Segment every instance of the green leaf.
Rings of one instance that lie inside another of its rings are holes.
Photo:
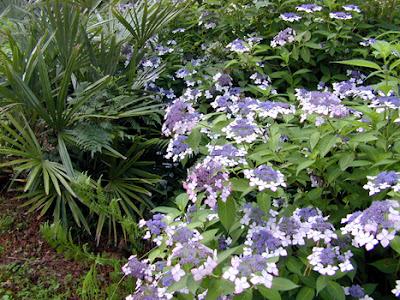
[[[336,143],[338,139],[339,138],[335,135],[329,135],[327,136],[326,136],[319,141],[318,148],[319,152],[321,157],[325,157],[328,152],[333,148]]]
[[[389,258],[386,258],[379,260],[372,263],[370,264],[382,272],[385,273],[390,274],[394,274],[392,273],[396,272],[397,266],[399,262],[397,259]]]
[[[223,251],[218,254],[218,258],[217,260],[218,264],[220,264],[231,256],[231,255],[240,253],[243,249],[243,245],[239,246],[237,246],[232,248],[226,249],[228,250]]]
[[[259,285],[258,284],[257,288],[260,293],[267,299],[272,300],[281,300],[281,297],[279,292],[272,289],[266,288],[265,286]]]
[[[229,281],[222,279],[220,279],[214,278],[209,280],[205,278],[205,282],[209,281],[208,282],[207,288],[208,290],[206,298],[206,300],[215,300],[219,298],[220,296],[224,295],[231,294],[234,292],[234,288],[233,284]]]
[[[74,171],[71,160],[69,154],[69,153],[64,142],[63,136],[60,133],[58,136],[58,140],[59,152],[61,160],[62,161],[68,175],[69,176],[72,178],[74,175]]]
[[[260,192],[262,193],[260,193],[257,194],[257,203],[262,210],[267,213],[268,213],[271,205],[271,197],[269,194]]]
[[[359,59],[353,59],[351,60],[337,61],[334,63],[349,65],[363,67],[370,68],[378,70],[381,70],[381,67],[377,64],[373,62],[367,60]]]
[[[302,262],[299,259],[292,256],[289,256],[286,262],[286,266],[289,271],[298,275],[302,276],[302,270],[304,266]]]
[[[314,289],[313,289],[309,287],[306,286],[302,287],[296,297],[296,300],[310,300],[314,299],[315,292]]]
[[[189,145],[191,149],[197,149],[200,144],[201,139],[202,135],[199,128],[194,128],[191,132],[186,141],[184,142]]]
[[[186,193],[182,193],[175,198],[175,202],[178,208],[182,211],[184,211],[188,202],[188,195]]]
[[[296,171],[296,175],[297,175],[303,170],[307,168],[316,162],[314,161],[316,160],[306,160],[299,164]]]
[[[318,142],[320,138],[320,133],[318,132],[314,132],[310,137],[310,146],[312,150],[314,149]]]
[[[240,294],[239,295],[235,295],[233,299],[234,300],[252,300],[253,298],[252,290],[250,289],[248,289],[246,290]]]
[[[310,60],[310,52],[308,48],[304,47],[302,49],[301,47],[300,54],[301,57],[307,64]]]
[[[275,290],[282,291],[286,291],[294,289],[298,287],[300,287],[294,283],[290,280],[285,278],[279,277],[274,277],[272,285],[272,288]]]
[[[355,157],[354,153],[344,153],[339,160],[339,166],[342,171],[345,171],[351,164],[354,161]]]
[[[240,178],[232,178],[231,181],[233,191],[238,191],[242,192],[246,191],[249,187],[249,183],[248,180]]]
[[[177,216],[181,215],[181,211],[178,210],[178,209],[171,207],[160,206],[153,209],[152,212],[157,212],[167,214],[171,216],[172,218],[176,218]]]
[[[208,244],[206,243],[213,241],[215,239],[217,232],[218,234],[219,229],[213,229],[202,232],[202,240],[201,240],[203,244]]]
[[[362,284],[363,290],[364,288],[365,293],[369,295],[373,293],[378,285],[379,284],[368,283],[363,285]]]
[[[227,231],[229,232],[229,230],[235,221],[236,217],[235,213],[236,211],[235,202],[233,198],[229,197],[225,202],[221,200],[218,200],[218,215],[221,222]]]
[[[400,254],[400,237],[398,236],[396,236],[390,243],[391,248],[399,254]]]
[[[344,288],[343,290],[342,286],[335,282],[329,280],[327,285],[326,288],[326,292],[330,295],[331,299],[336,300],[346,300],[346,297],[344,293]]]
[[[356,135],[350,139],[349,143],[360,143],[358,142],[366,143],[368,142],[377,140],[376,134],[373,132],[368,132],[364,133],[360,133]]]
[[[173,292],[184,289],[184,288],[188,288],[188,280],[191,276],[190,274],[186,274],[185,276],[181,278],[178,282],[173,283],[172,285],[168,287],[168,292]]]
[[[328,277],[326,276],[319,276],[316,282],[316,289],[317,295],[324,289],[325,289],[329,281]]]

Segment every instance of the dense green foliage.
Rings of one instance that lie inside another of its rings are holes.
[[[116,282],[104,293],[97,281],[97,265],[110,265],[117,272],[123,262],[95,254],[86,246],[78,245],[75,235],[89,236],[97,245],[106,242],[131,250],[135,254],[122,269],[125,276],[138,279],[129,299],[270,299],[392,299],[400,293],[399,262],[400,122],[400,3],[396,0],[362,1],[324,0],[311,3],[300,0],[96,1],[90,0],[12,1],[0,7],[0,155],[1,179],[12,174],[7,187],[16,191],[30,210],[51,218],[53,225],[43,224],[42,234],[51,246],[68,257],[86,261],[92,265],[83,282],[81,298],[120,297],[126,292]]]

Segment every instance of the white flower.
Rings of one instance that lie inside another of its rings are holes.
[[[236,269],[237,268],[231,267],[230,266],[228,270],[224,272],[223,277],[223,278],[228,280],[233,281],[236,279],[236,275],[240,272]]]
[[[391,291],[396,297],[400,297],[400,280],[396,280],[396,284],[395,288]]]
[[[255,285],[261,284],[268,288],[272,288],[272,284],[273,276],[267,272],[268,271],[263,270],[260,276],[252,274],[251,282],[254,286]]]
[[[185,275],[184,269],[183,271],[178,263],[176,266],[174,266],[171,270],[171,274],[174,280],[177,282]]]
[[[244,290],[250,287],[250,285],[247,281],[247,279],[246,277],[242,277],[240,278],[236,278],[234,283],[235,285],[235,293],[238,294],[242,293]]]
[[[383,247],[387,247],[389,245],[390,241],[394,239],[395,235],[394,232],[390,232],[385,229],[383,229],[376,237],[380,242]]]

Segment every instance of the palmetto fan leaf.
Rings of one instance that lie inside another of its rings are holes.
[[[154,207],[150,200],[155,184],[160,181],[160,177],[145,170],[155,163],[143,160],[143,155],[145,150],[143,142],[134,142],[125,155],[128,157],[125,161],[119,158],[105,157],[102,161],[101,175],[98,180],[94,180],[82,174],[75,180],[73,185],[80,198],[90,209],[95,214],[97,219],[96,234],[96,239],[98,243],[102,233],[106,226],[111,232],[116,245],[118,238],[118,232],[117,227],[121,227],[125,239],[127,235],[124,225],[137,221],[137,216],[143,217],[143,211]]]
[[[76,202],[77,198],[70,184],[71,179],[68,175],[63,165],[58,162],[49,160],[37,138],[23,115],[18,114],[18,118],[24,121],[20,122],[12,115],[8,112],[0,124],[1,133],[0,138],[0,154],[5,156],[7,161],[1,164],[0,167],[11,166],[15,172],[14,180],[21,179],[25,182],[24,190],[25,194],[21,197],[30,199],[26,204],[33,204],[32,210],[40,210],[43,215],[52,207],[54,208],[54,217],[67,223],[67,207],[68,207],[78,225],[84,225],[88,231],[89,227],[79,207]]]
[[[154,1],[143,0],[145,1],[139,1],[133,5],[131,9],[121,11],[113,8],[113,14],[122,25],[125,30],[120,30],[120,39],[133,45],[131,60],[129,64],[128,77],[131,79],[135,78],[140,60],[143,58],[145,45],[153,36],[161,31],[166,25],[183,12],[184,8],[181,4],[172,5],[171,2],[167,4],[163,1],[152,2]],[[151,75],[149,74],[144,77],[151,77]]]

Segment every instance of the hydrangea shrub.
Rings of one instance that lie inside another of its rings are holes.
[[[168,79],[162,78],[149,84],[149,90],[156,91],[169,100],[163,124],[163,135],[170,140],[165,158],[187,167],[187,176],[182,181],[183,192],[176,197],[173,206],[157,207],[153,218],[141,223],[146,239],[153,241],[154,247],[143,260],[133,255],[123,269],[124,275],[137,278],[136,289],[126,299],[347,299],[370,299],[382,296],[382,287],[377,286],[366,271],[370,267],[384,275],[392,297],[399,296],[398,263],[400,252],[399,135],[399,82],[396,78],[400,66],[397,49],[399,45],[356,32],[354,28],[363,19],[362,10],[358,5],[343,3],[318,4],[293,2],[276,10],[276,15],[258,26],[256,16],[264,16],[255,3],[232,3],[220,6],[206,3],[199,6],[199,17],[190,23],[208,37],[188,47],[184,41],[193,39],[194,31],[178,28],[171,30],[177,41],[175,52],[163,51],[173,61],[178,59],[181,63]],[[237,26],[231,23],[234,16],[242,16],[250,25]],[[227,25],[235,29],[235,35],[223,32]]]

